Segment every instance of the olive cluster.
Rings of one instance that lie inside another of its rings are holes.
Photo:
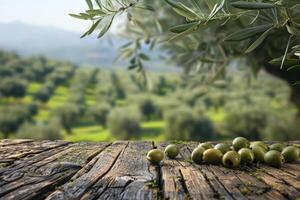
[[[264,163],[270,166],[280,168],[282,164],[286,162],[291,163],[297,161],[300,157],[300,149],[295,146],[287,146],[281,143],[277,143],[269,145],[262,141],[248,142],[250,141],[243,137],[237,137],[231,143],[220,143],[214,146],[213,144],[207,142],[201,143],[192,151],[191,158],[194,163],[199,164],[205,163],[215,165],[223,164],[225,167],[232,168],[237,168],[243,165],[250,165],[253,163]],[[165,154],[168,158],[174,159],[179,153],[179,149],[176,144],[171,144],[166,147],[165,152],[160,151],[162,150],[155,149],[148,152],[147,159],[154,164],[159,164],[163,159]]]

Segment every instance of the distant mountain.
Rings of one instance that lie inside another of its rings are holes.
[[[94,64],[111,65],[117,53],[117,47],[126,41],[114,37],[113,41],[117,44],[112,46],[109,43],[109,38],[107,37],[100,40],[93,36],[81,39],[80,38],[80,34],[52,27],[30,25],[19,22],[12,22],[10,23],[0,23],[0,31],[1,35],[0,40],[0,49],[13,50],[22,55],[28,56],[29,55],[46,55],[44,56],[60,59],[69,60],[78,64]]]
[[[0,31],[1,35],[0,40],[0,49],[9,50],[14,51],[23,56],[42,55],[51,58],[67,60],[80,65],[86,64],[91,65],[96,65],[102,67],[116,68],[114,61],[117,55],[118,48],[123,44],[127,43],[127,41],[116,36],[107,34],[104,38],[98,39],[94,36],[92,36],[80,39],[80,33],[73,32],[53,27],[31,25],[16,21],[17,22],[4,23],[0,23]],[[150,57],[155,58],[146,64],[147,69],[153,71],[165,72],[172,71],[178,71],[178,68],[171,67],[160,59],[159,56],[163,53],[156,51],[151,53]],[[126,68],[126,63],[120,63],[116,65]]]

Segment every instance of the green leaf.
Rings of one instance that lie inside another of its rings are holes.
[[[289,38],[289,39],[287,43],[285,51],[281,64],[280,69],[282,69],[286,58],[287,56],[290,43],[293,36],[291,35]]]
[[[86,4],[87,3],[90,10],[94,9],[93,8],[93,5],[91,0],[86,0]]]
[[[102,7],[101,2],[101,1],[102,0],[95,0],[95,1],[101,10]]]
[[[184,24],[174,26],[169,29],[169,31],[173,32],[174,33],[180,33],[185,31],[191,28],[192,27],[193,27],[199,24],[198,22],[194,22],[190,23]]]
[[[232,6],[236,8],[243,9],[251,10],[264,9],[274,8],[275,7],[274,4],[270,3],[251,2],[242,1],[238,1],[230,4],[232,5]]]
[[[256,49],[266,38],[271,31],[272,31],[274,27],[272,27],[270,28],[261,35],[255,42],[251,44],[249,48],[245,51],[245,53],[249,53]]]
[[[229,35],[225,38],[225,41],[239,41],[247,39],[257,35],[258,34],[264,32],[273,26],[274,25],[269,24],[267,25],[261,25],[253,27],[246,28],[235,32]]]
[[[299,69],[300,71],[300,64],[296,65],[294,65],[288,68],[287,71],[289,71]],[[300,61],[299,60],[299,62],[300,62]]]
[[[293,59],[295,58],[291,59],[287,59],[289,58],[285,59],[285,66],[291,66],[298,65],[300,61],[299,59]],[[282,61],[283,57],[278,57],[280,58],[276,58],[268,62],[271,64],[276,65],[280,65]]]
[[[85,16],[74,14],[69,14],[70,16],[78,19],[81,19],[86,20],[90,18]]]
[[[201,10],[201,6],[202,6],[199,0],[191,0],[191,4],[200,11]]]
[[[146,60],[150,60],[150,57],[147,55],[143,53],[140,53],[139,55],[141,59]]]
[[[223,1],[219,4],[215,4],[214,8],[213,9],[208,17],[206,21],[208,21],[212,19],[223,7],[225,2],[225,0],[221,0]]]
[[[85,11],[89,14],[96,15],[103,15],[101,16],[107,15],[107,13],[99,9],[95,9],[93,10],[89,10]]]
[[[97,27],[101,21],[103,19],[100,19],[96,21],[87,32],[82,35],[81,38],[85,37],[86,36],[92,34],[90,33],[94,33],[93,32]]]
[[[98,38],[102,38],[100,37],[104,36],[104,34],[108,31],[111,26],[112,23],[115,16],[114,14],[112,17],[111,16],[108,22],[106,22],[106,23],[102,28],[98,36]]]
[[[128,66],[128,70],[132,70],[138,67],[138,64],[135,64]]]
[[[171,0],[164,0],[170,5],[171,5],[173,10],[178,14],[187,18],[191,20],[194,20],[199,18],[198,14],[194,11],[180,2],[178,3],[176,3]]]
[[[143,9],[151,11],[155,11],[156,10],[152,7],[148,5],[144,4],[140,4],[133,7]]]

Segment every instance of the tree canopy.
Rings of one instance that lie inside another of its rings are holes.
[[[88,31],[83,33],[82,38],[97,31],[100,39],[109,29],[114,20],[118,17],[127,17],[126,28],[124,36],[132,40],[120,48],[120,58],[125,58],[129,60],[128,68],[137,70],[142,73],[147,81],[147,76],[144,69],[144,62],[150,59],[143,51],[142,46],[149,45],[150,49],[159,48],[167,52],[171,60],[183,68],[187,75],[191,75],[191,79],[196,75],[193,85],[207,85],[225,76],[227,68],[234,62],[244,66],[244,71],[250,71],[256,74],[262,67],[268,72],[287,81],[292,86],[292,101],[296,103],[300,109],[300,88],[295,86],[300,84],[300,2],[296,0],[251,0],[247,1],[225,0],[176,0],[154,1],[146,0],[142,1],[136,0],[86,0],[89,9],[84,12],[70,15],[80,19],[92,21],[92,25]]]

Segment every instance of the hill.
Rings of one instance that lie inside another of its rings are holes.
[[[88,37],[80,40],[80,33],[73,32],[53,27],[31,25],[20,22],[11,22],[9,23],[0,23],[0,30],[1,34],[0,41],[0,48],[15,51],[19,54],[26,56],[37,55],[43,55],[52,58],[67,60],[69,60],[77,64],[92,64],[111,65],[117,53],[117,47],[125,41],[119,39],[114,36],[114,41],[115,45],[111,45],[109,41],[109,36],[99,41],[96,37]]]

